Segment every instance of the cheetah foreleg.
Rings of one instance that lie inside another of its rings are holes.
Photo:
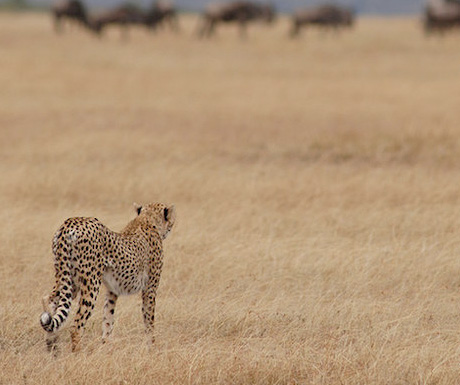
[[[142,293],[142,299],[143,303],[142,308],[143,317],[147,335],[151,342],[153,343],[155,342],[154,327],[155,313],[156,293],[156,289],[157,289],[156,285],[149,285]]]

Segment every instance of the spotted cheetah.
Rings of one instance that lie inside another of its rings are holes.
[[[167,237],[175,222],[175,207],[157,203],[135,207],[138,215],[119,234],[108,228],[97,219],[79,217],[67,219],[54,235],[52,246],[53,250],[56,282],[50,295],[43,298],[44,311],[40,318],[41,325],[47,333],[46,342],[49,350],[54,350],[57,339],[56,333],[68,317],[72,302],[80,292],[79,305],[71,331],[71,341],[72,351],[77,350],[86,323],[95,305],[101,283],[105,284],[107,291],[103,313],[102,338],[104,343],[109,337],[113,328],[115,307],[118,296],[142,292],[142,310],[145,327],[150,339],[154,342],[153,328],[154,324],[155,299],[163,264],[163,240]]]

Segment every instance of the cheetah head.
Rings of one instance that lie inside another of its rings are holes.
[[[174,205],[169,206],[169,207],[164,204],[160,203],[151,203],[146,205],[142,206],[135,204],[135,208],[137,213],[140,218],[141,216],[158,229],[160,234],[163,239],[165,239],[171,230],[175,222],[175,209]]]

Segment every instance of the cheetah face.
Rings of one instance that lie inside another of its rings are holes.
[[[175,221],[175,209],[174,205],[169,206],[169,207],[161,203],[153,203],[143,206],[136,205],[136,210],[139,216],[143,216],[157,228],[162,238],[165,239],[171,230],[174,225]]]

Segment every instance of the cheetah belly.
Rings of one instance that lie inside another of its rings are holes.
[[[123,295],[127,295],[134,294],[138,292],[144,288],[145,284],[147,278],[145,273],[137,276],[134,275],[128,278],[121,278],[114,272],[112,268],[108,268],[104,274],[103,281],[107,288],[111,291],[118,296]]]

